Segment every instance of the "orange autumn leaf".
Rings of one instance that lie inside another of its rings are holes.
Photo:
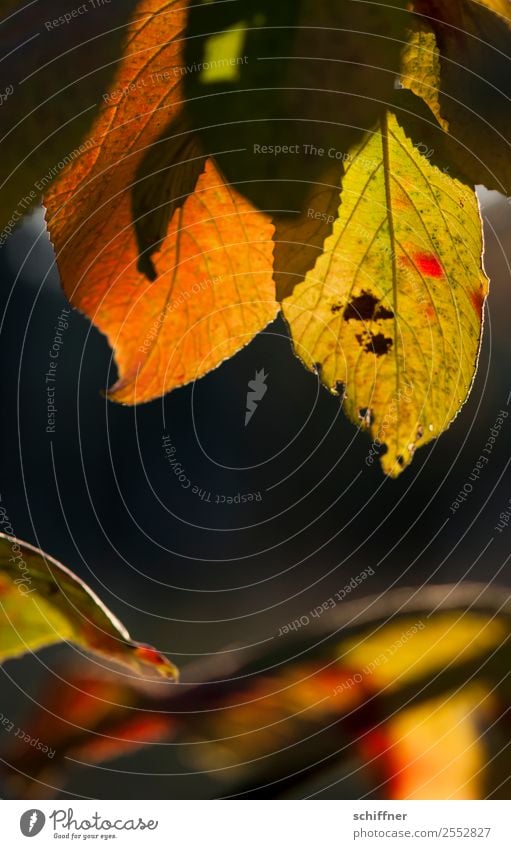
[[[104,103],[82,154],[70,163],[46,196],[48,225],[66,295],[107,337],[114,352],[120,378],[111,393],[112,399],[130,404],[148,401],[203,375],[244,346],[275,317],[278,309],[272,278],[273,225],[267,216],[255,210],[234,188],[227,186],[213,161],[206,158],[182,118],[183,101],[182,67],[188,4],[182,1],[144,0],[129,31],[124,58],[110,91],[103,96]]]

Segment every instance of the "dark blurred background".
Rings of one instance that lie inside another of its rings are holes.
[[[2,368],[0,494],[17,536],[43,548],[84,578],[138,639],[156,645],[181,667],[184,681],[194,679],[190,664],[226,648],[268,642],[281,627],[324,601],[368,565],[376,571],[350,598],[406,586],[474,580],[511,586],[508,558],[511,530],[501,533],[494,529],[511,496],[510,455],[511,416],[506,421],[489,460],[465,503],[453,515],[450,506],[467,481],[501,409],[506,409],[511,389],[511,335],[508,328],[511,236],[511,207],[495,194],[481,194],[486,240],[485,263],[492,282],[479,369],[470,397],[446,435],[419,453],[398,480],[385,479],[377,466],[366,466],[370,440],[345,420],[338,403],[294,357],[284,324],[279,319],[235,357],[198,382],[136,409],[111,404],[102,393],[115,381],[115,367],[106,341],[85,318],[73,311],[60,353],[56,384],[56,433],[47,434],[46,372],[58,317],[65,306],[41,212],[33,213],[0,253],[1,291],[0,361]],[[178,762],[174,748],[156,746],[107,766],[73,770],[69,793],[102,798],[200,798],[219,794],[217,785]],[[3,712],[21,723],[42,683],[51,689],[56,659],[73,660],[72,648],[53,649],[0,668]],[[261,368],[267,373],[268,390],[248,425],[244,426],[248,383]],[[168,435],[191,486],[184,489],[170,467],[161,441]],[[225,498],[258,492],[258,501],[229,504]]]

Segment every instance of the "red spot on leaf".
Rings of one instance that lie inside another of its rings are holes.
[[[150,646],[142,644],[133,644],[134,653],[138,661],[143,664],[153,668],[165,677],[178,679],[178,671],[170,661],[166,657]]]
[[[152,647],[143,645],[136,646],[135,652],[136,656],[144,662],[150,664],[154,665],[158,665],[164,663],[164,659],[160,653]]]
[[[419,270],[426,275],[431,277],[438,278],[444,276],[444,271],[438,259],[434,254],[425,252],[420,252],[415,254],[413,258],[416,265]]]
[[[475,311],[479,319],[482,312],[484,302],[484,298],[483,294],[479,291],[470,293],[470,298]]]

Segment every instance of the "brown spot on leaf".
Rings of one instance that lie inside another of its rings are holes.
[[[379,304],[378,300],[369,292],[363,291],[360,295],[351,299],[346,308],[343,316],[345,321],[349,321],[353,319],[363,321],[368,321],[380,319],[390,319],[394,318],[394,313],[383,306]]]
[[[374,334],[375,333],[356,334],[357,340],[367,353],[371,353],[378,357],[387,354],[392,346],[393,340],[382,333]]]
[[[331,312],[334,314],[340,311],[342,308],[341,304],[333,304],[331,307]]]
[[[388,353],[393,343],[393,339],[386,337],[381,333],[375,335],[371,333],[371,350],[376,356],[380,356]]]
[[[376,321],[376,319],[394,319],[394,313],[381,305],[377,310],[374,317]]]

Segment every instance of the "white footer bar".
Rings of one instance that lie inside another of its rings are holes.
[[[479,847],[485,849],[509,849],[511,842],[509,819],[509,803],[505,801],[462,802],[360,802],[327,800],[315,801],[136,801],[80,801],[69,802],[48,801],[0,801],[1,845],[9,849],[28,846],[38,848],[75,845],[126,847],[136,846],[145,849],[166,849],[170,846],[204,849],[275,849],[288,846],[298,849],[316,847],[383,847],[425,849],[432,847]]]

